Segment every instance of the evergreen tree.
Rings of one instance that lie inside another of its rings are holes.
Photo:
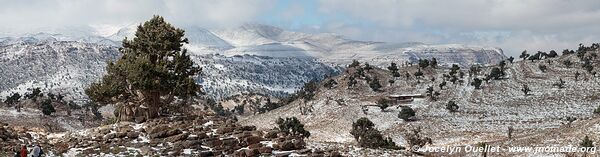
[[[565,83],[566,82],[561,79],[558,79],[560,80],[552,85],[559,88],[564,88]]]
[[[398,115],[399,118],[404,120],[405,121],[409,121],[412,117],[416,116],[415,111],[411,108],[407,106],[403,106],[402,105],[401,110]]]
[[[369,85],[373,91],[379,91],[382,86],[379,82],[379,79],[376,77],[370,80],[369,81]]]
[[[553,58],[558,56],[557,52],[555,50],[551,50],[547,56],[549,58]]]
[[[22,96],[18,93],[12,93],[12,95],[11,96],[7,96],[5,101],[3,102],[9,105],[13,105],[18,102],[21,97]]]
[[[430,64],[429,60],[425,59],[419,59],[419,67],[424,68],[428,67]]]
[[[31,93],[25,95],[25,98],[30,99],[36,99],[38,97],[44,96],[43,95],[40,88],[38,86],[37,88],[29,89]]]
[[[307,138],[311,135],[308,131],[304,129],[304,125],[295,117],[288,117],[284,119],[282,118],[278,118],[278,120],[276,122],[280,131],[282,131],[288,134],[293,136]]]
[[[547,66],[545,65],[539,64],[538,67],[542,72],[546,72],[547,68]]]
[[[446,86],[446,81],[441,82],[438,86],[441,88],[439,89],[443,89],[444,86]]]
[[[422,73],[420,69],[418,69],[418,71],[414,73],[414,75],[416,78],[420,78],[421,77],[424,75],[423,72]]]
[[[102,77],[101,81],[93,83],[84,91],[91,99],[99,104],[116,104],[118,110],[119,120],[133,120],[133,118],[143,116],[147,119],[158,117],[160,108],[169,104],[177,98],[185,99],[190,97],[195,96],[201,92],[201,86],[197,84],[193,77],[197,75],[202,69],[194,65],[194,63],[190,58],[185,49],[182,49],[183,44],[188,42],[187,38],[184,38],[184,30],[180,29],[174,27],[159,16],[154,16],[153,18],[138,27],[135,36],[132,40],[124,39],[122,43],[122,48],[118,49],[123,55],[115,62],[109,61],[106,68],[107,74]]]
[[[351,68],[354,67],[358,67],[360,64],[361,63],[356,60],[351,61],[353,62],[347,67]]]
[[[596,147],[593,145],[593,141],[591,141],[587,135],[586,135],[580,144],[581,147],[589,148]]]
[[[521,91],[526,95],[524,96],[528,96],[530,91],[531,91],[528,86],[524,84],[522,87]]]
[[[396,64],[397,63],[393,63],[393,61],[390,66],[387,67],[388,70],[392,72],[390,73],[392,73],[393,77],[400,77],[400,73],[397,71],[399,70]]]
[[[578,81],[578,79],[581,74],[577,71],[575,74],[575,81]]]
[[[378,99],[377,104],[378,108],[379,106],[382,112],[386,110],[385,109],[389,107],[389,101],[387,99],[381,98],[382,99]]]
[[[563,66],[564,64],[567,68],[571,68],[571,67],[573,63],[569,60],[565,60],[564,62],[563,60]]]
[[[482,80],[478,78],[474,78],[473,82],[471,82],[471,85],[475,87],[475,89],[481,89]]]
[[[330,89],[334,87],[338,84],[334,79],[329,79],[325,82],[324,87],[325,87]]]
[[[528,52],[525,50],[524,50],[519,57],[523,60],[527,59],[530,55],[526,53]]]
[[[432,58],[430,64],[431,67],[433,68],[437,68],[438,63],[436,58]]]
[[[355,139],[361,147],[371,148],[378,149],[376,148],[393,149],[400,149],[400,147],[396,146],[394,142],[389,138],[384,138],[382,134],[374,127],[375,125],[367,118],[363,117],[352,123],[352,129],[350,133]]]
[[[43,101],[41,105],[41,109],[44,115],[50,115],[55,112],[56,112],[56,111],[53,105],[52,106],[52,102],[51,99],[47,99]]]
[[[499,69],[501,68],[495,67],[494,67],[488,76],[488,78],[493,78],[495,80],[499,80],[506,74],[501,70]]]
[[[510,56],[507,60],[512,64],[514,61],[514,57],[512,56]]]
[[[446,104],[446,109],[450,111],[450,112],[454,112],[458,111],[459,107],[454,101],[448,101],[447,106]]]

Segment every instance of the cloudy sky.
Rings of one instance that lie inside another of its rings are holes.
[[[163,15],[168,21],[180,26],[197,26],[209,28],[217,28],[234,27],[244,23],[259,23],[277,26],[289,30],[313,33],[334,33],[343,35],[351,39],[393,42],[405,42],[416,41],[435,44],[442,43],[450,43],[473,44],[500,47],[509,55],[514,55],[525,49],[530,51],[571,48],[575,48],[580,43],[600,42],[600,1],[596,0],[304,0],[300,1],[284,0],[17,0],[0,0],[0,32],[32,32],[40,29],[89,26],[103,30],[112,30],[121,26],[142,22],[155,14]]]

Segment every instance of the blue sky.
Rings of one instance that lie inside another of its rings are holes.
[[[423,0],[260,0],[18,0],[0,0],[0,19],[3,23],[0,27],[0,33],[33,32],[46,28],[59,28],[85,26],[105,28],[114,28],[144,21],[156,14],[163,16],[169,21],[180,26],[195,26],[209,28],[219,28],[236,27],[244,23],[259,23],[277,26],[287,30],[311,33],[335,33],[351,39],[390,42],[421,42],[435,44],[454,43],[500,47],[509,55],[514,55],[526,49],[530,51],[574,48],[580,43],[588,44],[600,41],[600,4],[599,0]]]

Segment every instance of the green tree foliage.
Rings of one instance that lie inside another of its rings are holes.
[[[154,16],[153,18],[138,27],[135,36],[132,40],[124,39],[122,43],[122,48],[119,49],[123,56],[115,62],[109,61],[106,68],[107,74],[102,77],[101,81],[92,83],[84,92],[94,101],[100,104],[107,104],[116,103],[123,106],[119,107],[122,116],[120,120],[131,120],[135,115],[128,115],[132,113],[137,113],[146,116],[148,119],[157,117],[161,107],[169,104],[176,98],[184,99],[195,96],[201,92],[201,86],[197,84],[193,77],[201,71],[190,58],[185,49],[182,49],[183,44],[188,42],[187,38],[184,38],[184,30],[180,29],[174,27],[159,16]],[[136,110],[140,112],[124,112],[127,110]]]
[[[570,67],[574,64],[569,60],[565,60],[563,61],[563,65],[564,65],[568,68],[572,68]]]
[[[409,121],[412,117],[416,116],[416,115],[415,111],[411,108],[407,106],[403,106],[402,105],[401,110],[398,115],[399,118],[404,120],[405,121]]]
[[[530,91],[531,91],[528,86],[524,84],[522,87],[521,91],[526,95],[524,96],[528,96]]]
[[[489,80],[491,77],[491,79],[498,80],[502,79],[503,76],[505,76],[505,74],[500,68],[496,67],[493,67],[489,75],[487,76]]]
[[[555,50],[551,50],[547,56],[549,58],[553,58],[558,56],[558,54]]]
[[[530,55],[528,54],[526,50],[524,50],[519,57],[520,58],[523,60],[527,59]]]
[[[435,89],[431,86],[428,87],[426,92],[427,96],[429,96],[432,101],[436,101],[437,100],[437,96],[441,95],[440,94],[439,92],[433,90]]]
[[[376,77],[372,78],[374,79],[370,79],[368,80],[369,84],[369,87],[374,91],[380,91],[380,88],[383,86],[379,83],[379,79]]]
[[[389,107],[389,102],[390,104],[389,100],[388,100],[384,98],[380,98],[382,99],[378,99],[377,104],[377,105],[381,110],[382,112],[386,110],[385,109]]]
[[[419,69],[418,70],[418,71],[414,73],[414,76],[417,78],[419,78],[423,76],[424,75],[422,71]]]
[[[513,63],[515,58],[512,56],[510,56],[507,60],[511,63]]]
[[[430,61],[426,59],[419,59],[419,64],[418,62],[419,67],[424,68],[428,67],[430,65]]]
[[[387,67],[387,69],[391,72],[393,77],[400,77],[400,73],[397,71],[399,70],[396,64],[397,63],[393,63],[393,61],[390,66]]]
[[[475,87],[475,89],[481,89],[482,80],[478,78],[474,78],[473,82],[471,82],[471,85]]]
[[[53,105],[52,106],[52,102],[51,99],[46,99],[42,102],[41,107],[42,113],[45,115],[50,115],[55,112],[56,112],[56,111]]]
[[[547,68],[547,66],[545,65],[540,64],[539,63],[538,68],[541,70],[539,71],[546,72]]]
[[[450,70],[452,70],[448,73],[451,75],[454,75],[458,73],[460,69],[460,68],[457,64],[453,64]]]
[[[445,88],[443,87],[446,86],[447,83],[445,82],[447,81],[443,81],[438,85],[440,89],[441,89]]]
[[[451,112],[455,112],[458,111],[459,107],[455,102],[456,101],[448,101],[447,106],[446,104],[446,109]]]
[[[307,138],[310,136],[310,132],[304,129],[304,125],[295,117],[288,117],[284,119],[282,118],[278,118],[276,122],[280,131],[282,131],[288,134],[293,136]]]
[[[31,93],[25,95],[25,98],[30,99],[36,99],[38,97],[44,96],[43,95],[40,88],[39,87],[37,88],[29,89]]]
[[[431,67],[433,68],[437,68],[438,64],[438,62],[436,58],[432,58],[430,64]]]
[[[575,54],[575,51],[566,49],[565,50],[564,49],[562,53],[563,57],[565,55]]]
[[[5,101],[3,102],[9,105],[13,105],[18,102],[21,97],[22,96],[18,93],[12,93],[11,96],[7,96]]]
[[[350,132],[361,147],[371,148],[378,149],[376,148],[393,149],[401,149],[389,138],[384,138],[382,134],[374,127],[375,125],[367,118],[363,117],[352,123],[352,128],[351,132]]]
[[[358,67],[360,64],[361,63],[356,60],[353,60],[351,64],[348,66],[349,68]]]
[[[355,86],[357,84],[357,80],[352,76],[349,76],[348,78],[347,87],[349,88]]]
[[[593,145],[593,141],[586,135],[580,144],[581,147],[591,148],[592,147],[596,147]]]
[[[318,83],[314,80],[312,80],[304,84],[304,86],[296,93],[298,96],[298,97],[303,99],[306,101],[308,101],[313,99],[318,88]]]
[[[477,65],[472,65],[469,70],[469,76],[478,75],[481,70],[481,67]]]
[[[334,87],[338,84],[334,79],[327,79],[329,80],[325,81],[324,86],[325,87],[330,89]]]

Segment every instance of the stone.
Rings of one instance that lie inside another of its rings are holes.
[[[146,129],[146,132],[149,134],[155,134],[161,132],[163,132],[167,130],[171,130],[171,126],[170,128],[169,126],[165,124],[161,124],[159,125],[158,125],[154,127],[152,127],[148,129]]]
[[[274,138],[277,138],[277,134],[280,132],[277,130],[269,130],[264,136],[264,138],[270,139]]]
[[[244,137],[244,142],[248,145],[250,145],[258,143],[263,140],[263,138],[256,136],[250,136],[245,138]]]
[[[259,152],[264,154],[265,153],[271,153],[272,152],[272,148],[264,146],[265,147],[262,147],[258,148],[258,150]]]
[[[258,155],[260,152],[256,149],[249,149],[245,150],[245,155],[249,157],[258,156]]]
[[[165,138],[165,141],[171,142],[173,143],[179,141],[185,140],[189,135],[189,133],[183,133],[181,134],[172,136]]]
[[[221,127],[216,130],[217,134],[224,134],[229,133],[234,131],[234,128],[232,127]]]
[[[160,131],[156,133],[152,134],[151,133],[149,137],[153,139],[159,138],[163,138],[168,137],[179,134],[183,133],[182,132],[182,131],[178,129],[174,129],[172,130],[164,131]]]
[[[138,132],[128,132],[127,135],[127,137],[131,139],[135,139],[139,137],[140,133]]]

